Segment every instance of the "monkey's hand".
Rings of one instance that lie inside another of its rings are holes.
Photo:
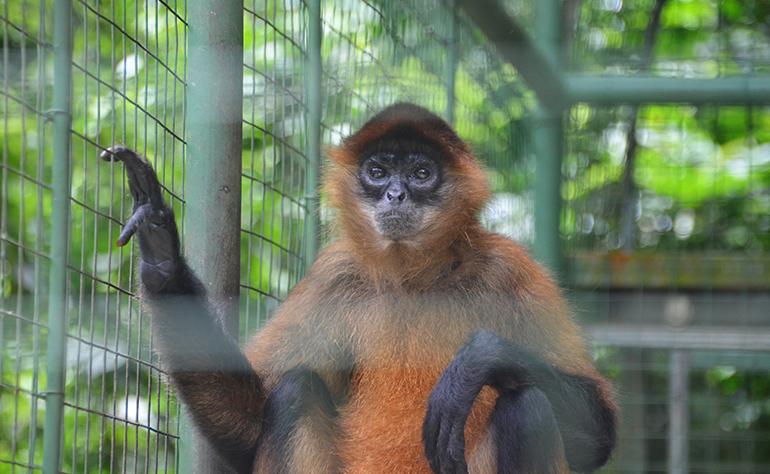
[[[123,146],[114,146],[101,153],[101,158],[106,161],[122,161],[125,166],[131,194],[134,199],[133,214],[126,223],[117,241],[118,246],[125,246],[134,234],[137,235],[141,256],[140,273],[145,289],[152,293],[161,293],[178,279],[178,274],[185,267],[180,250],[179,237],[173,212],[163,199],[161,187],[155,172],[149,163],[130,149]]]
[[[532,360],[527,351],[489,331],[481,331],[470,338],[442,374],[430,395],[423,427],[423,440],[428,461],[432,470],[438,474],[467,474],[467,464],[465,456],[465,445],[464,428],[474,402],[483,387],[489,385],[501,391],[510,390],[519,390],[533,383],[530,374]]]

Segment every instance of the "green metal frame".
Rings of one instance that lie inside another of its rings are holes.
[[[543,107],[556,112],[562,111],[573,104],[581,102],[600,104],[683,103],[725,105],[770,104],[770,82],[765,78],[747,76],[709,79],[684,79],[643,76],[608,77],[604,76],[566,75],[560,73],[558,52],[552,49],[559,46],[560,3],[550,0],[537,2],[538,10],[535,27],[538,43],[533,42],[523,28],[508,15],[498,0],[461,0],[460,5],[464,7],[467,14],[496,47],[501,56],[511,63],[531,89],[535,92]]]
[[[558,72],[555,54],[548,52],[553,48],[548,43],[558,40],[560,20],[559,2],[544,0],[537,3],[539,19],[536,28],[544,30],[537,36],[541,39],[537,46],[533,43],[528,34],[517,22],[512,19],[498,0],[459,0],[458,5],[463,8],[466,14],[487,37],[502,57],[516,67],[518,73],[536,94],[542,106],[556,112],[562,111],[568,102],[563,82]],[[553,20],[553,24],[549,24],[547,19]]]
[[[563,100],[564,90],[561,81],[557,80],[550,93],[540,92],[541,104],[536,114],[536,124],[534,132],[534,148],[537,157],[534,194],[535,212],[535,233],[536,237],[534,250],[536,258],[551,268],[558,280],[564,277],[565,266],[561,248],[560,226],[562,201],[560,191],[563,144],[563,113],[559,103]],[[537,46],[530,46],[534,49],[540,49],[543,64],[560,77],[558,69],[561,38],[561,2],[557,0],[541,0],[538,4],[537,14],[535,20],[535,32],[538,39]],[[538,83],[548,83],[541,77]]]
[[[70,233],[71,165],[72,158],[71,143],[71,126],[72,42],[72,0],[56,0],[54,7],[53,43],[54,73],[53,109],[49,111],[53,124],[52,204],[51,228],[67,238],[51,238],[51,253],[47,361],[47,379],[43,458],[43,474],[54,474],[60,472],[65,381],[67,311],[67,270],[70,245],[69,237]]]

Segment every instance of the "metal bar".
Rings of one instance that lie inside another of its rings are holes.
[[[746,76],[709,79],[685,79],[644,76],[638,77],[611,77],[567,76],[565,79],[567,95],[571,103],[584,102],[602,105],[657,103],[679,103],[727,105],[770,104],[770,82],[767,78]]]
[[[72,71],[72,0],[56,0],[54,4],[53,27],[54,86],[51,115],[53,123],[53,144],[51,225],[52,235],[65,236],[51,240],[51,263],[50,272],[47,362],[47,378],[43,457],[43,474],[58,474],[61,461],[63,411],[64,404],[67,314],[67,267],[69,254],[71,177],[71,93]]]
[[[563,91],[558,88],[556,102],[549,104],[545,99],[549,97],[547,90],[538,92],[541,104],[535,115],[534,141],[536,158],[534,199],[535,211],[535,232],[534,253],[536,258],[550,268],[556,277],[560,279],[564,277],[564,260],[561,248],[560,221],[561,216],[562,148],[563,126]],[[537,5],[537,12],[535,26],[539,50],[543,56],[542,64],[557,64],[560,45],[561,2],[557,0],[541,0]],[[561,87],[558,71],[547,71],[549,79],[554,79],[553,84],[547,87]]]
[[[458,0],[458,5],[462,7],[467,15],[484,33],[497,50],[500,55],[516,67],[517,71],[528,85],[537,95],[542,106],[551,111],[560,112],[568,105],[566,93],[557,67],[554,61],[557,55],[546,52],[533,44],[525,30],[510,17],[498,0]],[[547,28],[546,36],[537,35],[546,42],[552,42],[555,34],[558,39],[560,20],[558,1],[556,6],[548,6],[549,2],[537,2],[538,15],[545,11],[549,13],[547,17],[553,20],[553,24],[549,24],[550,20],[538,20],[538,27]]]
[[[307,167],[305,173],[306,210],[305,223],[305,244],[304,257],[307,270],[316,257],[319,245],[319,236],[320,218],[318,210],[319,204],[318,188],[319,170],[319,164],[321,160],[321,108],[322,86],[322,65],[321,54],[322,32],[320,0],[309,0],[307,4],[308,24],[308,31],[306,48],[307,54],[307,96],[308,100],[307,125],[308,148],[307,153]]]
[[[691,353],[675,349],[671,354],[669,374],[669,409],[668,474],[687,474],[688,470],[688,437],[689,415],[689,380]]]
[[[451,17],[449,25],[447,44],[447,60],[445,65],[446,81],[446,98],[447,100],[445,117],[448,123],[454,124],[455,94],[456,90],[455,82],[456,78],[457,58],[457,14],[455,0],[448,0],[447,7],[450,11]]]
[[[564,277],[565,261],[561,248],[560,221],[562,204],[560,191],[562,178],[561,170],[562,158],[562,115],[553,113],[541,107],[535,113],[535,127],[533,131],[534,146],[536,159],[534,195],[535,239],[533,243],[533,251],[536,259],[547,266],[558,279]]]
[[[228,327],[234,334],[238,334],[238,306],[240,255],[240,226],[242,139],[243,27],[242,5],[224,0],[192,1],[188,12],[189,30],[188,42],[187,139],[188,162],[186,167],[185,191],[185,240],[188,259],[204,283],[212,299],[228,307]]]
[[[202,0],[188,3],[187,108],[187,148],[188,156],[185,181],[185,236],[186,254],[191,265],[204,284],[212,301],[219,309],[230,334],[237,337],[239,328],[240,238],[242,145],[243,31],[243,3],[221,0]],[[228,472],[207,448],[204,440],[200,438],[196,440],[197,464],[192,472]]]
[[[559,86],[562,87],[560,69],[560,51],[562,36],[561,28],[562,18],[562,2],[557,0],[542,0],[536,3],[536,14],[534,20],[534,24],[535,40],[530,47],[536,50],[537,54],[541,55],[549,69],[545,71],[555,78],[559,82]],[[563,93],[563,87],[559,90]],[[546,95],[550,93],[546,90]]]
[[[669,329],[661,326],[635,325],[593,325],[586,328],[589,338],[593,343],[624,347],[655,349],[728,351],[740,352],[745,351],[770,351],[770,330],[762,328],[738,329],[731,327],[695,327],[683,329]]]

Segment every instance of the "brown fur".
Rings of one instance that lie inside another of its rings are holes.
[[[317,371],[327,383],[340,408],[337,432],[332,444],[337,446],[344,473],[430,473],[420,433],[429,395],[442,372],[471,334],[483,327],[527,347],[566,373],[580,374],[599,383],[602,398],[612,405],[611,389],[594,368],[557,287],[521,246],[481,228],[476,216],[490,195],[483,170],[466,145],[445,125],[433,123],[418,112],[407,110],[407,114],[379,116],[331,152],[324,192],[336,213],[341,239],[324,249],[304,279],[300,282],[264,329],[254,337],[245,352],[269,390],[287,369],[302,365]],[[441,147],[447,164],[442,210],[433,216],[429,230],[410,242],[383,242],[365,215],[357,173],[359,158],[366,145],[399,127],[410,127]],[[471,472],[492,472],[496,469],[495,450],[487,426],[498,393],[486,386],[479,396],[466,425],[467,457]],[[308,426],[296,435],[312,446],[295,452],[297,466],[319,466],[318,439],[329,434]]]

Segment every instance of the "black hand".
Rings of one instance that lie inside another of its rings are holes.
[[[423,427],[423,438],[427,458],[433,471],[438,474],[467,474],[467,464],[465,456],[465,445],[464,428],[472,406],[483,386],[491,383],[499,359],[494,352],[494,346],[488,339],[498,337],[491,333],[484,332],[475,335],[457,354],[454,359],[445,370],[429,396],[428,407]]]
[[[154,293],[161,292],[176,275],[183,265],[180,250],[179,238],[173,212],[163,199],[160,184],[154,171],[149,163],[131,150],[122,146],[115,146],[104,151],[100,156],[104,161],[122,161],[125,165],[129,183],[129,188],[134,200],[133,214],[126,223],[117,241],[118,246],[125,246],[134,234],[137,234],[141,255],[141,273],[142,281],[147,289]]]
[[[473,380],[473,376],[455,359],[445,371],[434,388],[430,395],[423,427],[423,440],[427,459],[432,470],[437,474],[467,474],[467,465],[465,455],[465,446],[464,427],[473,402],[483,386],[478,380]]]
[[[532,373],[545,370],[532,354],[523,348],[504,339],[489,331],[481,331],[470,338],[445,370],[429,396],[428,407],[423,427],[423,439],[428,460],[431,467],[436,474],[467,474],[467,465],[465,455],[464,427],[474,402],[484,385],[489,385],[501,391],[518,390],[534,383]]]

